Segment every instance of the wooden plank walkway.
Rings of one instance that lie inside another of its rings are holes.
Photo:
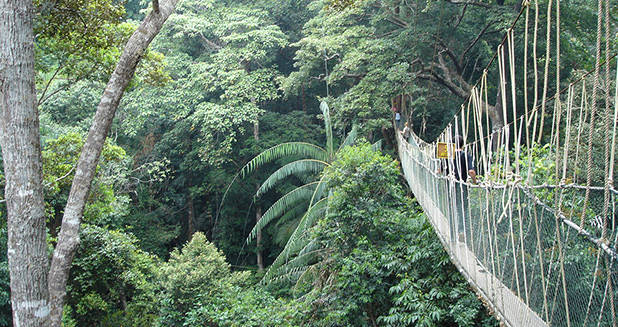
[[[473,252],[469,250],[466,244],[457,241],[451,242],[450,231],[448,220],[438,208],[432,199],[421,186],[420,181],[415,181],[413,173],[405,171],[406,165],[402,165],[404,169],[404,174],[407,181],[418,202],[422,206],[444,247],[450,255],[451,260],[472,286],[478,294],[484,298],[486,303],[505,325],[515,327],[545,327],[549,326],[539,316],[536,312],[529,308],[524,301],[513,292],[481,264]],[[400,135],[397,135],[399,146],[399,155],[402,162],[414,159],[401,157],[407,153],[402,150],[402,142]]]

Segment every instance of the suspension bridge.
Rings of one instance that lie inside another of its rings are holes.
[[[523,56],[516,57],[514,27],[510,28],[489,65],[497,65],[497,87],[490,88],[488,68],[470,92],[470,96],[439,137],[433,143],[426,143],[413,133],[407,138],[399,131],[396,135],[400,160],[406,180],[455,265],[503,323],[510,326],[616,326],[616,301],[617,289],[618,193],[615,182],[617,173],[618,75],[615,71],[615,56],[611,56],[610,40],[615,40],[615,32],[610,30],[609,0],[599,0],[595,68],[562,87],[560,80],[560,37],[550,42],[550,35],[560,35],[560,0],[556,1],[553,8],[550,0],[548,7],[544,67],[538,67],[537,48],[539,5],[526,2],[518,20],[525,19]],[[459,150],[471,156],[478,176],[478,184],[455,178],[453,172],[464,169],[460,160],[454,160]],[[548,76],[555,78],[555,94],[548,96]],[[454,143],[455,135],[462,135],[465,144],[458,150]],[[489,105],[490,90],[500,93],[494,106]],[[530,66],[535,74],[527,74]],[[496,124],[496,116],[503,120]],[[524,67],[521,73],[515,67]]]

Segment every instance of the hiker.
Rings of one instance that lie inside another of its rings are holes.
[[[401,115],[398,108],[395,106],[393,106],[391,110],[393,111],[395,119],[395,126],[398,130],[400,127]]]
[[[411,135],[411,131],[409,127],[409,124],[406,120],[403,131],[402,132],[404,139],[408,142]]]
[[[471,179],[472,183],[476,184],[476,170],[474,165],[474,161],[472,155],[463,150],[464,141],[462,135],[456,135],[454,139],[455,147],[455,151],[454,156],[450,165],[447,165],[446,169],[447,175],[449,171],[449,167],[453,166],[453,172],[456,180],[461,181],[465,183],[468,179],[468,175]]]
[[[457,226],[451,228],[452,241],[455,241],[455,230],[457,233],[459,242],[463,242],[465,237],[464,221],[468,210],[468,186],[467,182],[469,176],[472,183],[476,184],[476,169],[474,165],[474,161],[472,155],[463,150],[464,142],[462,135],[456,135],[454,139],[455,150],[453,154],[453,158],[449,159],[445,169],[447,175],[452,172],[455,179],[453,193],[449,192],[449,202],[456,201],[454,206],[456,219],[451,225],[452,226],[454,222]]]

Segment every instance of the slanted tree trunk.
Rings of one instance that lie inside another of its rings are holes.
[[[36,104],[33,31],[32,25],[33,13],[33,4],[31,0],[0,0],[0,140],[6,182],[5,193],[7,207],[8,247],[8,257],[14,326],[47,326],[49,319],[49,308],[47,282],[48,262],[45,223],[45,215],[42,184],[42,164],[40,143],[38,113]]]
[[[54,251],[49,274],[49,291],[51,311],[51,326],[60,327],[64,300],[66,293],[66,285],[72,260],[79,244],[79,227],[88,195],[103,145],[124,90],[133,76],[137,65],[149,44],[158,33],[166,20],[174,10],[178,0],[159,1],[159,11],[151,11],[129,39],[104,91],[78,162],[71,190],[66,205],[57,245]]]

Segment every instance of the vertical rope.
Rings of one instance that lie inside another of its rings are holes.
[[[580,103],[580,113],[577,134],[575,160],[575,165],[578,166],[579,164],[579,159],[581,139],[583,130],[583,124],[587,121],[588,107],[586,81],[584,80],[582,84],[582,89]],[[574,172],[574,183],[579,183],[579,175],[575,174],[577,172]]]
[[[561,38],[560,29],[560,0],[556,0],[556,76],[555,80],[556,84],[555,97],[555,107],[561,109],[560,88],[560,60],[561,56],[560,49],[560,43]],[[554,114],[553,120],[557,121],[556,122],[556,132],[555,136],[558,143],[559,141],[559,133],[558,131],[560,119],[561,118],[560,114],[556,115]],[[556,153],[558,153],[558,145],[556,145]],[[552,125],[552,138],[554,128]],[[552,140],[550,137],[550,142]]]
[[[532,138],[532,142],[534,143],[536,138],[538,110],[536,110],[538,101],[538,82],[537,47],[538,32],[539,14],[538,1],[534,1],[535,3],[535,19],[534,23],[533,44],[533,59],[534,81],[534,99],[532,107],[534,111],[532,119],[533,119]]]
[[[527,0],[525,2],[526,9],[525,14],[524,42],[524,53],[523,66],[524,64],[523,73],[523,85],[524,101],[525,123],[524,127],[526,132],[526,147],[530,148],[529,114],[528,97],[528,76],[527,72],[528,66],[528,51],[529,17],[530,4]]]
[[[556,121],[555,133],[556,155],[556,171],[555,171],[557,182],[558,183],[559,162],[560,158],[559,154],[560,140],[560,124],[562,112],[562,107],[559,94],[560,90],[560,59],[561,55],[560,50],[560,0],[556,0],[556,90],[555,97],[557,112],[554,117]],[[564,251],[560,237],[560,224],[558,214],[562,205],[564,190],[560,189],[559,196],[555,207],[558,242],[560,257],[560,267],[565,305],[565,310],[567,323],[567,327],[571,326],[570,317],[569,302],[566,281],[566,275],[564,265]],[[566,178],[566,173],[560,178],[564,181]]]
[[[543,294],[543,306],[545,317],[545,321],[549,323],[549,311],[547,293],[547,286],[546,288],[547,283],[545,279],[544,261],[543,254],[544,253],[541,241],[541,231],[539,227],[538,214],[537,209],[537,205],[534,201],[533,204],[534,220],[535,226],[535,230],[537,245],[537,249],[539,256],[540,273],[541,279],[541,283]]]
[[[510,78],[511,84],[512,109],[513,115],[513,126],[515,153],[516,153],[514,165],[515,167],[515,172],[519,177],[519,154],[520,142],[516,139],[519,135],[518,131],[518,127],[516,93],[516,78],[515,67],[516,61],[514,47],[515,49],[514,42],[513,30],[511,30],[507,38],[509,57]]]
[[[525,257],[524,238],[523,224],[524,220],[522,216],[522,206],[521,202],[520,193],[517,189],[517,202],[519,229],[519,234],[520,248],[522,264],[522,269],[524,285],[524,292],[526,304],[529,305],[529,294],[527,274]]]
[[[613,122],[612,137],[610,157],[610,163],[608,175],[609,179],[608,182],[611,187],[614,183],[614,170],[616,162],[615,158],[616,144],[617,133],[618,117],[618,59],[616,62],[616,73],[615,88],[614,111]],[[613,211],[615,212],[615,208]]]
[[[605,16],[605,75],[605,106],[606,112],[605,127],[604,131],[609,131],[611,126],[610,122],[612,115],[611,111],[609,90],[610,84],[610,62],[609,57],[610,47],[609,0],[605,0]],[[605,142],[605,167],[606,181],[604,189],[604,203],[603,212],[604,222],[602,239],[606,238],[608,220],[609,216],[610,194],[609,190],[613,183],[613,176],[609,175],[610,169],[609,167],[614,164],[610,160],[610,138],[608,133],[606,133]],[[613,282],[610,263],[606,263],[608,267],[607,272],[607,276],[609,287],[610,306],[612,318],[612,323],[613,327],[617,326],[615,307],[613,286]],[[606,256],[606,261],[608,260]]]
[[[597,282],[597,277],[599,274],[599,265],[600,261],[601,249],[599,248],[597,252],[595,267],[594,271],[593,272],[593,281],[591,289],[587,307],[582,326],[586,326],[587,321],[590,314],[590,311],[595,291],[595,286]]]
[[[541,101],[541,113],[539,133],[537,142],[541,143],[544,125],[545,112],[546,100],[548,84],[549,64],[550,58],[550,49],[551,45],[550,41],[551,31],[551,14],[552,0],[549,0],[548,4],[547,17],[546,40],[546,44],[545,67],[544,73],[543,92]]]
[[[595,65],[593,79],[593,84],[591,108],[589,129],[588,138],[587,161],[586,189],[580,224],[582,228],[584,227],[587,208],[590,195],[590,189],[592,177],[592,152],[594,124],[597,106],[597,95],[599,87],[599,76],[601,52],[601,45],[603,6],[603,0],[598,0],[597,23],[597,33],[596,46]]]
[[[562,179],[564,184],[566,179],[567,169],[567,162],[569,150],[570,142],[571,131],[572,109],[572,105],[574,94],[573,96],[574,91],[574,87],[571,83],[568,88],[567,103],[567,113],[565,131],[565,139],[563,159],[562,166],[563,164],[562,171]]]

